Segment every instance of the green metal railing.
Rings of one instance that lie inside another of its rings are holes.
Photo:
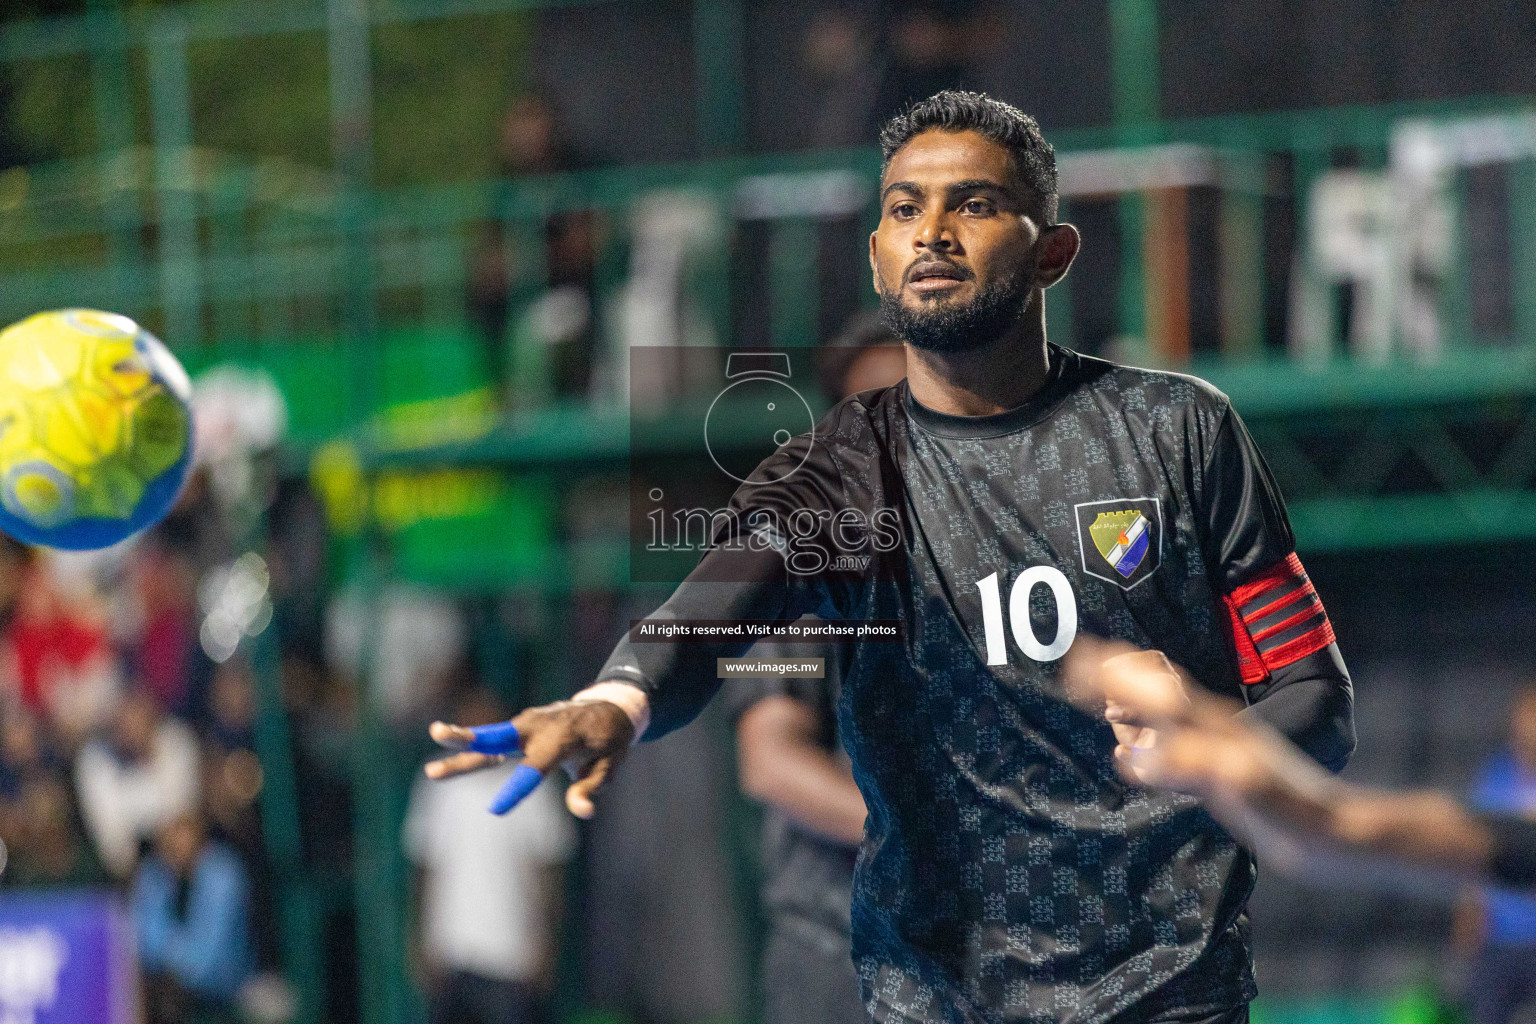
[[[500,221],[517,247],[517,262],[507,268],[513,293],[526,295],[544,275],[540,225],[553,213],[591,210],[605,217],[610,240],[596,259],[617,285],[636,206],[660,190],[685,190],[733,223],[765,218],[775,235],[814,246],[815,211],[786,203],[763,218],[741,216],[737,209],[744,188],[819,189],[841,174],[866,189],[855,210],[872,219],[877,156],[873,151],[803,154],[597,171],[511,182],[485,181],[352,192],[330,172],[279,161],[253,165],[187,146],[119,151],[105,164],[81,162],[7,172],[0,188],[0,319],[11,319],[41,308],[90,302],[136,315],[179,350],[232,342],[344,337],[358,315],[389,328],[462,324],[467,257],[477,231],[489,220]],[[1407,117],[1451,118],[1475,112],[1530,109],[1526,104],[1500,99],[1476,103],[1422,104],[1214,118],[1052,134],[1064,156],[1114,147],[1201,146],[1230,161],[1259,162],[1260,172],[1291,166],[1296,187],[1259,186],[1255,195],[1293,195],[1300,201],[1336,151],[1382,154],[1397,123]],[[1518,312],[1526,328],[1532,305],[1528,167],[1513,168],[1510,212]],[[795,309],[816,272],[814,258],[769,275],[771,310]],[[1145,265],[1137,247],[1123,240],[1122,296],[1140,296]],[[1144,334],[1140,303],[1121,301],[1120,334]],[[1232,188],[1222,199],[1234,205],[1248,201],[1249,192]],[[1467,327],[1452,323],[1448,335],[1463,338]],[[1117,197],[1132,206],[1136,192]]]
[[[513,298],[527,298],[545,276],[539,226],[551,212],[600,210],[609,241],[597,257],[604,288],[621,283],[635,205],[658,189],[689,189],[723,214],[729,228],[747,219],[734,210],[743,181],[773,176],[840,171],[871,185],[877,165],[872,151],[732,161],[744,142],[743,8],[740,2],[696,3],[691,14],[699,152],[712,163],[585,173],[548,179],[378,189],[372,169],[370,52],[380,30],[493,12],[533,12],[594,5],[600,0],[418,0],[179,5],[123,11],[102,0],[90,14],[0,27],[0,64],[19,73],[49,60],[86,62],[95,152],[50,166],[11,169],[0,184],[0,321],[58,305],[93,303],[137,316],[177,349],[305,338],[367,346],[378,328],[452,327],[464,321],[464,289],[475,238],[488,219],[501,222],[517,256],[506,272]],[[1341,150],[1379,167],[1396,124],[1405,117],[1456,117],[1479,111],[1530,109],[1530,102],[1510,98],[1158,121],[1157,22],[1152,0],[1109,0],[1115,121],[1109,128],[1050,132],[1062,152],[1186,145],[1204,147],[1223,167],[1223,217],[1262,244],[1264,199],[1289,196],[1299,203]],[[200,146],[188,54],[202,44],[273,38],[325,40],[331,133],[300,161],[239,158]],[[814,247],[815,212],[789,205],[770,214],[769,284],[774,341],[817,341],[806,301],[815,260],[774,258]],[[1117,335],[1131,339],[1147,337],[1146,196],[1128,188],[1118,194],[1120,270],[1115,288]],[[1510,176],[1518,335],[1530,338],[1536,290],[1530,231],[1532,176],[1527,167]],[[1281,339],[1264,338],[1261,271],[1252,267],[1232,279],[1255,278],[1245,307],[1222,311],[1250,321],[1230,328],[1231,352],[1254,352]],[[705,281],[697,287],[719,324],[734,282]],[[364,360],[358,360],[359,403],[366,406],[376,383]],[[1052,297],[1061,314],[1071,312],[1071,278]],[[1446,312],[1465,320],[1456,285],[1452,280]],[[811,178],[780,181],[786,191],[812,186]],[[1222,259],[1256,261],[1261,246]],[[866,189],[862,215],[873,217],[873,189]],[[1466,338],[1465,324],[1450,323],[1450,337]]]

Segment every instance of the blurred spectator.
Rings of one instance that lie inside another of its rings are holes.
[[[309,658],[293,656],[283,659],[281,670],[283,697],[291,740],[304,860],[308,868],[324,871],[345,870],[352,860],[352,829],[334,827],[334,822],[352,820],[351,777],[352,738],[356,725],[356,691],[350,680],[339,674],[333,675]]]
[[[542,254],[509,246],[508,226],[497,219],[481,223],[469,260],[468,303],[470,321],[484,340],[489,377],[509,401],[516,378],[520,399],[585,396],[590,383],[595,339],[593,299],[597,223],[591,210],[555,212],[542,225]],[[587,163],[569,142],[554,105],[543,95],[533,93],[513,98],[502,121],[498,147],[498,164],[505,178],[515,179],[580,170]],[[513,280],[537,280],[545,289],[522,311],[513,310]],[[509,344],[508,325],[514,317],[518,323]]]
[[[879,124],[911,103],[945,89],[967,87],[967,73],[1006,41],[999,5],[983,0],[899,0],[893,7],[887,29],[889,60],[874,119]]]
[[[512,99],[501,122],[497,153],[498,164],[503,174],[509,177],[555,173],[578,169],[587,163],[568,140],[558,113],[550,99],[539,93],[528,93]]]
[[[504,818],[491,815],[486,810],[513,770],[511,763],[499,769],[463,776],[441,784],[420,778],[412,794],[402,837],[409,857],[420,867],[418,960],[429,994],[433,1024],[522,1024],[543,1019],[542,1005],[553,981],[562,893],[562,866],[573,853],[575,833],[555,786],[545,784]],[[470,689],[455,708],[456,721],[479,725],[507,719],[507,709],[485,688]]]
[[[281,661],[281,688],[291,745],[303,868],[307,877],[324,887],[348,885],[354,864],[352,778],[358,698],[353,680],[341,673],[330,674],[317,659],[308,653],[288,652]],[[351,900],[339,900],[325,906],[320,924],[325,994],[324,1019],[332,1021],[358,1020],[359,971],[356,921]]]
[[[488,219],[478,224],[468,259],[466,301],[469,322],[482,341],[488,379],[506,401],[510,382],[507,331],[511,310],[510,259],[505,226],[497,220]]]
[[[209,692],[207,721],[202,731],[202,802],[211,832],[229,844],[247,867],[252,896],[249,928],[257,969],[276,968],[281,962],[279,926],[276,910],[274,868],[264,841],[259,799],[266,782],[265,770],[256,753],[255,734],[257,691],[253,667],[242,651],[216,667]]]
[[[449,598],[435,592],[402,584],[391,584],[377,596],[377,604],[370,610],[357,592],[344,593],[333,600],[327,614],[327,653],[331,666],[340,675],[355,681],[362,672],[365,641],[373,643],[370,662],[372,673],[367,691],[386,720],[403,731],[414,730],[426,721],[428,708],[440,706],[454,673],[464,660],[468,632],[461,607]],[[377,616],[371,629],[367,616],[371,610]]]
[[[250,861],[263,855],[256,801],[264,784],[263,769],[255,753],[254,730],[256,699],[251,667],[243,655],[238,654],[216,668],[210,692],[208,722],[204,731],[203,758],[203,802],[212,824]]]
[[[199,456],[177,501],[165,518],[135,548],[150,543],[189,560],[197,574],[229,559],[234,549],[224,497],[215,485],[215,469],[206,460],[213,453],[199,449]],[[231,461],[228,451],[239,443],[231,438],[232,429],[220,430],[217,437],[207,437],[213,428],[204,426],[205,421],[217,420],[221,425],[233,417],[222,408],[211,408],[205,399],[197,410],[199,435],[196,443],[204,449],[217,445],[221,469]],[[214,391],[209,385],[224,382],[205,373],[198,380],[198,394],[203,397]]]
[[[1491,890],[1482,894],[1480,899],[1466,902],[1458,915],[1456,940],[1463,952],[1472,954],[1467,991],[1472,1024],[1506,1024],[1536,1008],[1536,898]],[[1536,818],[1536,684],[1519,693],[1512,707],[1508,749],[1492,757],[1479,773],[1471,800],[1477,810]]]
[[[4,835],[8,850],[4,878],[7,884],[23,887],[85,887],[105,884],[109,878],[81,833],[67,786],[60,778],[52,775],[40,775],[30,779],[22,786],[15,803],[16,813]]]
[[[254,731],[256,707],[255,683],[250,662],[243,654],[238,654],[216,667],[210,688],[209,705],[206,733],[211,745],[223,751],[254,749]]]
[[[163,711],[196,720],[205,696],[194,689],[194,662],[197,627],[196,601],[197,571],[188,555],[151,537],[136,543],[129,560],[129,579],[135,604],[133,629],[126,641],[128,668],[136,683],[153,696]]]
[[[906,355],[904,346],[881,321],[879,315],[873,312],[856,314],[845,323],[839,336],[817,352],[817,374],[822,391],[831,402],[836,402],[852,394],[897,383],[906,376]]]
[[[6,703],[14,702],[55,729],[62,743],[71,750],[109,716],[119,683],[119,671],[109,640],[103,612],[86,589],[59,587],[48,558],[6,539],[0,545],[6,565],[0,567],[7,581],[0,597],[7,602],[7,619],[0,642],[0,694]]]
[[[869,146],[883,122],[909,104],[946,88],[966,87],[968,75],[1007,43],[1002,6],[986,0],[894,0],[877,22],[863,4],[844,2],[829,4],[813,14],[803,38],[801,61],[807,86],[814,91],[814,114],[803,143],[817,147]]]
[[[19,595],[33,555],[31,549],[6,535],[0,533],[0,626],[7,626],[15,612]]]
[[[324,612],[329,581],[329,538],[324,509],[314,491],[303,481],[286,480],[280,483],[267,517],[268,533],[266,553],[274,615],[274,627],[284,657],[303,657],[317,662],[323,659]]]
[[[81,748],[76,765],[76,780],[83,819],[100,858],[115,877],[126,878],[132,874],[142,841],[150,839],[168,822],[197,808],[199,788],[199,756],[196,738],[185,724],[163,715],[152,696],[137,688],[126,695],[105,738],[94,739]]]
[[[6,801],[17,798],[26,783],[36,778],[63,775],[65,764],[35,716],[22,707],[17,706],[0,712],[0,806]]]
[[[63,763],[34,716],[18,704],[0,709],[0,839],[15,855],[25,842],[33,811],[28,805],[31,795],[27,790],[35,784],[58,778],[63,774]]]
[[[132,889],[132,911],[144,982],[147,1024],[182,1024],[201,1021],[233,1021],[235,999],[251,971],[250,937],[248,933],[249,885],[247,870],[231,849],[209,838],[201,816],[189,812],[173,818],[156,836],[155,852],[142,863]]]
[[[878,52],[878,34],[866,15],[849,7],[833,6],[814,13],[803,40],[802,57],[807,82],[815,92],[815,116],[806,144],[816,147],[870,146],[875,134],[876,105],[879,101],[885,69],[883,55]]]

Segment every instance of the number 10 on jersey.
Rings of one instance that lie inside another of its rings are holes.
[[[1027,657],[1040,662],[1054,661],[1062,657],[1072,645],[1077,631],[1078,618],[1075,595],[1065,575],[1054,566],[1031,566],[1018,576],[1010,589],[1008,615],[1014,640]],[[998,574],[994,572],[976,583],[981,597],[988,666],[1007,664],[1007,654]],[[1047,645],[1036,636],[1029,612],[1029,603],[1032,591],[1038,585],[1044,585],[1051,591],[1057,609],[1057,623],[1054,637]]]

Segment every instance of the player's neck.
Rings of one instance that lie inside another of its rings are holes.
[[[984,416],[1005,412],[1023,405],[1043,387],[1048,377],[1049,365],[1042,303],[1031,302],[1017,327],[989,345],[959,353],[938,353],[907,346],[909,388],[914,399],[923,407],[951,416]]]

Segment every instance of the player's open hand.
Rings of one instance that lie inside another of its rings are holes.
[[[1208,787],[1201,771],[1208,765],[1206,754],[1220,742],[1228,742],[1235,708],[1209,695],[1190,682],[1159,650],[1140,650],[1122,642],[1080,636],[1066,658],[1065,669],[1072,700],[1086,711],[1101,709],[1114,730],[1117,741],[1115,759],[1122,775],[1133,784],[1175,789],[1202,795]]]
[[[434,721],[428,730],[436,743],[456,752],[426,765],[426,773],[430,779],[441,780],[503,763],[521,753],[522,760],[489,809],[503,815],[535,789],[544,776],[556,766],[563,765],[574,779],[565,796],[568,809],[579,818],[590,818],[595,810],[592,795],[612,776],[634,740],[634,727],[624,709],[605,700],[563,701],[525,710],[507,723],[472,728]]]
[[[1194,795],[1239,838],[1275,858],[1293,860],[1323,832],[1329,793],[1338,782],[1265,723],[1240,714],[1241,704],[1209,693],[1181,676],[1178,669],[1157,652],[1140,652],[1126,644],[1080,636],[1066,658],[1064,668],[1072,701],[1085,710],[1115,704],[1121,724],[1154,729],[1156,738],[1150,745],[1116,748],[1117,767],[1124,779],[1137,785],[1168,789]]]
[[[1206,692],[1188,680],[1161,652],[1138,650],[1125,643],[1081,637],[1066,658],[1065,669],[1073,700],[1088,710],[1101,700],[1119,741],[1114,755],[1122,775],[1134,784],[1178,790],[1209,800],[1245,800],[1264,787],[1272,775],[1277,743],[1261,725],[1238,718],[1239,705]]]
[[[1191,707],[1185,683],[1176,667],[1158,650],[1139,650],[1127,644],[1083,637],[1074,646],[1066,666],[1070,683],[1095,709],[1102,700],[1104,718],[1111,724],[1117,742],[1115,756],[1128,780],[1140,785],[1157,785],[1144,764],[1158,747],[1160,727],[1186,721]]]

